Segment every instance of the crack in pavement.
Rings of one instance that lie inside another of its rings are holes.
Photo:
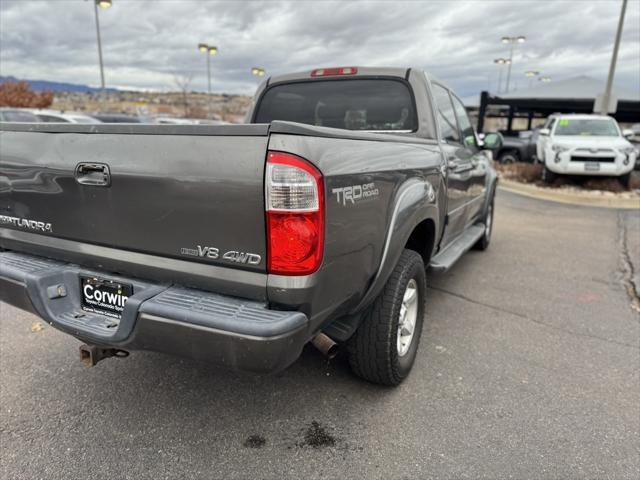
[[[627,238],[627,227],[624,219],[625,215],[623,212],[619,212],[617,218],[618,240],[620,251],[620,259],[622,266],[621,270],[622,278],[622,282],[629,299],[631,309],[640,314],[640,298],[638,286],[635,282],[635,269],[629,252]]]
[[[510,310],[494,305],[486,303],[473,299],[461,294],[444,289],[439,287],[429,286],[430,289],[444,293],[477,305],[483,306],[500,312],[512,315],[517,317],[546,327],[552,329],[564,332],[574,336],[585,337],[600,340],[608,343],[640,350],[640,346],[609,339],[595,335],[585,333],[577,332],[544,322],[538,319],[530,317],[521,313]]]

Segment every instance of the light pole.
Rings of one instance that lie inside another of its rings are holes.
[[[514,45],[519,44],[526,42],[526,36],[515,36],[513,37],[505,36],[500,40],[505,44],[510,44],[509,65],[507,74],[506,89],[506,93],[508,93],[509,89],[511,69],[511,65],[513,58]]]
[[[103,62],[100,29],[98,10],[98,7],[105,10],[112,6],[112,0],[94,0],[94,10],[96,27],[99,61],[101,81],[101,87],[102,93],[104,93],[105,87],[105,82]]]
[[[623,0],[615,39],[613,52],[608,75],[606,87],[602,100],[602,105],[598,113],[605,115],[609,113],[609,105],[611,98],[612,85],[615,72],[620,41],[623,28],[625,14],[626,10],[627,0]]]
[[[253,75],[257,77],[262,77],[265,75],[265,71],[263,68],[257,67],[252,67],[251,71],[252,75]]]
[[[199,43],[198,48],[201,53],[205,53],[207,61],[207,71],[208,93],[209,98],[207,103],[209,114],[211,113],[211,76],[210,57],[216,55],[218,50],[216,46],[210,46],[204,43]]]
[[[525,72],[525,76],[529,78],[529,83],[528,88],[530,88],[532,87],[533,77],[537,76],[541,73],[538,71],[534,71],[530,70]]]
[[[498,82],[497,93],[501,93],[502,77],[502,66],[506,64],[511,64],[511,59],[499,58],[498,59],[494,59],[494,63],[499,65],[499,75]]]

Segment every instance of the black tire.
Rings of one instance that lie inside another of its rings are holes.
[[[542,172],[542,180],[547,184],[553,184],[557,178],[557,174],[548,169],[546,165],[544,165]]]
[[[509,164],[513,164],[520,161],[519,153],[515,150],[505,150],[507,151],[501,152],[498,158],[499,163],[505,165]]]
[[[619,181],[625,189],[629,190],[630,188],[631,172],[628,173],[623,175],[619,177],[618,176]]]
[[[482,236],[476,243],[473,248],[477,250],[483,251],[487,249],[490,243],[491,239],[491,235],[493,230],[494,210],[494,206],[495,192],[493,192],[482,222],[485,228]]]
[[[414,251],[405,249],[382,291],[366,314],[362,322],[348,343],[348,357],[351,368],[356,375],[373,383],[391,386],[399,385],[408,375],[414,363],[421,335],[425,308],[426,286],[426,278],[425,267],[421,256]],[[401,356],[398,343],[400,316],[405,292],[413,279],[417,294],[417,316],[411,339],[406,352]]]

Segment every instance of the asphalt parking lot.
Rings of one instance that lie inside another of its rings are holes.
[[[153,353],[133,353],[127,360],[110,359],[89,370],[77,358],[78,341],[47,326],[38,331],[37,318],[1,303],[0,308],[0,438],[2,479],[132,478],[635,478],[640,470],[640,312],[635,290],[640,270],[640,216],[638,212],[567,206],[499,191],[493,241],[488,251],[468,253],[448,274],[430,277],[426,326],[416,364],[410,378],[396,390],[366,384],[351,375],[343,359],[328,362],[310,347],[292,367],[277,376],[264,377],[232,373],[193,362]]]

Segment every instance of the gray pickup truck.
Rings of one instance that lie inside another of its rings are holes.
[[[469,248],[485,249],[490,242],[496,174],[486,150],[500,148],[501,136],[489,134],[479,142],[460,100],[445,85],[417,69],[348,67],[316,70],[270,78],[258,89],[246,125],[215,126],[151,125],[2,124],[0,130],[0,296],[3,301],[39,315],[51,325],[81,340],[80,356],[89,366],[108,356],[125,356],[132,350],[149,350],[184,355],[238,369],[269,373],[283,369],[295,361],[309,341],[329,355],[343,344],[354,373],[372,382],[397,385],[409,374],[416,355],[425,313],[426,268],[444,272]]]

